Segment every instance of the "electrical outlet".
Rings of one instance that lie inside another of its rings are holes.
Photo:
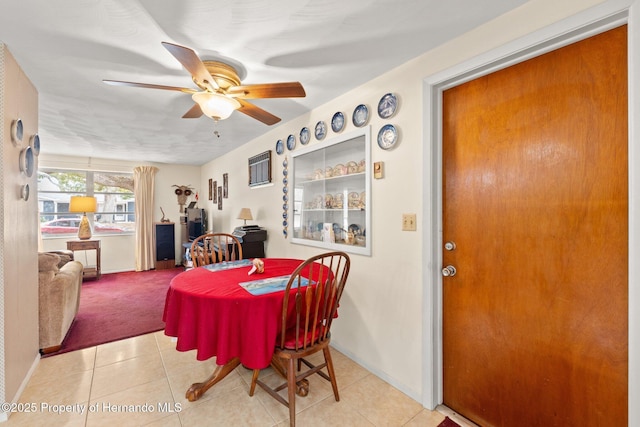
[[[416,215],[415,213],[413,214],[403,214],[402,221],[402,230],[405,231],[416,231]]]

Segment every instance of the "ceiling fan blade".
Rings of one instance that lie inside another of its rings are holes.
[[[253,104],[238,98],[238,102],[242,105],[237,111],[243,113],[268,125],[272,125],[281,121],[280,118],[272,114]]]
[[[103,82],[110,85],[119,86],[127,86],[147,88],[177,91],[192,94],[198,91],[190,88],[170,86],[158,85],[154,84],[140,83],[123,81],[107,80],[103,80]]]
[[[182,117],[183,118],[197,118],[202,117],[203,113],[200,107],[197,103],[195,103],[192,108],[185,113]]]
[[[197,55],[192,49],[182,46],[166,42],[162,42],[162,44],[192,75],[196,82],[212,88],[214,90],[220,89],[203,63]]]
[[[268,98],[278,98],[301,97],[305,97],[306,93],[302,85],[298,82],[287,82],[283,83],[259,84],[234,86],[228,89],[226,93],[230,96],[247,99]]]

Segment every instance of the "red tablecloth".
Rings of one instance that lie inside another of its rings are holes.
[[[219,271],[210,271],[203,267],[192,269],[179,274],[173,278],[167,293],[163,318],[166,324],[165,335],[177,337],[177,350],[186,351],[197,349],[197,360],[205,360],[216,355],[216,364],[221,365],[238,356],[242,364],[251,369],[262,369],[269,365],[274,349],[277,334],[279,330],[284,291],[256,296],[251,294],[238,283],[291,274],[304,260],[294,259],[264,258],[265,273],[248,276],[249,266]]]

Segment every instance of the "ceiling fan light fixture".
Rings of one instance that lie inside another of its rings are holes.
[[[237,100],[218,93],[206,92],[197,92],[192,95],[192,100],[199,105],[203,113],[203,114],[216,120],[220,120],[228,118],[233,112],[235,110],[241,107],[241,105]]]

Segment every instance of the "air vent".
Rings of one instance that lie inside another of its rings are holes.
[[[271,183],[271,149],[258,155],[251,157],[248,162],[249,172],[249,186],[252,187],[269,183]]]

